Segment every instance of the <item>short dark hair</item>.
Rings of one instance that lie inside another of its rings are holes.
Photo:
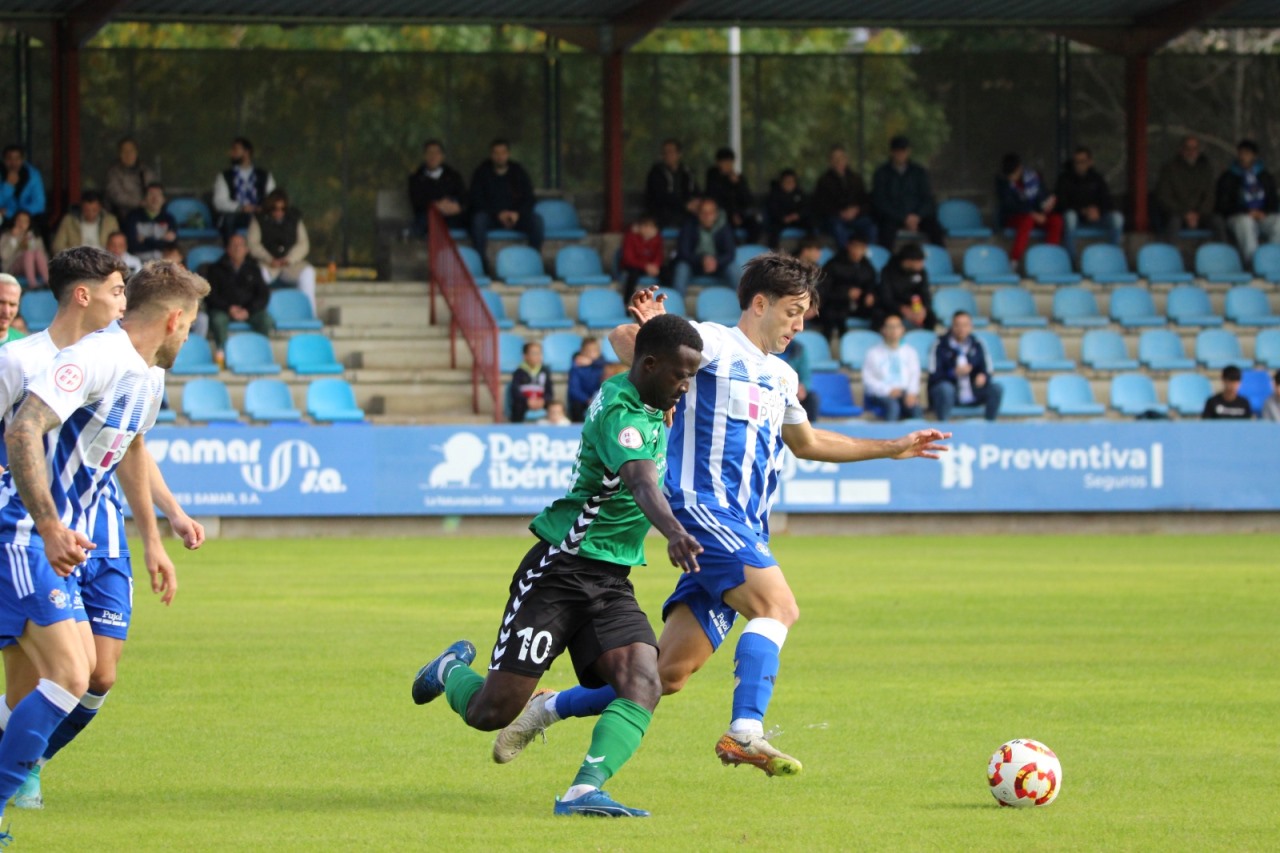
[[[263,202],[263,208],[269,210],[273,204],[281,202],[288,208],[290,201],[289,197],[286,191],[283,187],[276,187],[266,196]]]
[[[1221,373],[1221,379],[1225,382],[1239,382],[1242,378],[1242,371],[1237,365],[1229,365],[1224,367]]]
[[[955,318],[963,316],[972,319],[972,315],[965,310],[958,310],[952,313],[951,320],[952,324],[954,324]]]
[[[654,215],[646,213],[639,216],[634,222],[638,225],[650,224],[655,226],[657,226],[657,221]]]
[[[839,143],[835,143],[830,146],[828,150],[828,155],[838,152],[847,153],[844,145]]]
[[[799,179],[797,173],[794,168],[786,168],[779,173],[778,180],[780,181],[788,177]]]
[[[812,303],[817,301],[817,282],[822,274],[820,270],[797,258],[773,252],[768,252],[750,259],[743,267],[742,276],[738,285],[739,306],[744,310],[751,304],[757,294],[763,294],[771,304],[786,296],[809,296]]]
[[[126,284],[127,315],[150,312],[159,308],[165,310],[179,307],[184,310],[196,306],[210,292],[210,286],[204,278],[174,261],[159,260],[149,262],[129,278]]]
[[[12,151],[15,151],[21,154],[25,157],[26,154],[24,146],[17,144],[9,144],[0,152],[0,156],[5,156]]]
[[[165,188],[163,183],[159,181],[152,181],[146,185],[145,189],[148,191],[152,189],[158,189],[164,191]]]
[[[1013,174],[1022,164],[1020,156],[1015,153],[1011,152],[1004,155],[1001,160],[1001,174],[1007,177]]]
[[[531,348],[531,347],[536,346],[541,347],[541,341],[526,341],[522,348],[522,354],[527,355]]]
[[[1090,148],[1083,145],[1075,147],[1074,154],[1083,154],[1091,158],[1093,157],[1092,152]]]
[[[117,144],[117,148],[121,147],[127,143],[134,145],[136,147],[138,147],[138,144],[135,138],[131,136],[125,136],[119,139]]]
[[[919,243],[914,242],[910,242],[905,244],[898,250],[897,255],[899,262],[904,261],[922,261],[926,258],[923,250]]]
[[[1239,141],[1236,147],[1237,151],[1242,150],[1249,150],[1256,156],[1259,152],[1259,147],[1256,141],[1246,138]]]
[[[254,147],[251,141],[246,137],[242,136],[238,136],[233,139],[232,144],[241,146],[243,148],[250,154],[254,152]]]
[[[119,273],[123,279],[128,273],[128,268],[117,256],[101,248],[82,246],[60,251],[49,261],[49,284],[51,291],[60,305],[68,298],[75,285],[82,282],[96,284],[105,280],[114,273]]]
[[[678,151],[682,151],[683,149],[682,143],[677,139],[673,137],[669,137],[662,141],[661,146],[664,147],[667,145],[674,145]]]
[[[906,135],[898,134],[891,138],[889,146],[891,151],[904,150],[910,148],[910,140]]]
[[[637,363],[642,359],[650,355],[660,357],[664,355],[675,356],[680,346],[686,346],[698,352],[702,352],[703,344],[701,337],[695,328],[685,319],[673,314],[663,313],[645,323],[636,335],[633,361]]]
[[[796,251],[797,256],[804,251],[815,248],[819,249],[823,248],[823,242],[815,238],[810,237],[802,239],[798,244]]]
[[[731,147],[721,147],[716,150],[715,155],[715,161],[718,163],[727,160],[732,160],[736,161],[736,153]]]
[[[422,147],[424,151],[432,146],[439,147],[443,152],[444,146],[441,140],[433,137],[428,139],[424,142]]]
[[[247,234],[244,232],[237,229],[226,234],[223,239],[223,245],[224,249],[229,247],[230,241],[234,238],[238,237],[247,241]]]
[[[500,146],[505,147],[509,149],[511,146],[509,140],[504,137],[496,137],[490,143],[490,149]]]
[[[82,191],[80,201],[82,205],[88,203],[101,203],[102,199],[102,194],[95,190],[90,189]]]

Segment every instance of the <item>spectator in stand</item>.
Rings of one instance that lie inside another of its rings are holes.
[[[447,226],[452,229],[465,228],[466,222],[464,213],[467,191],[462,175],[445,161],[445,153],[442,142],[437,139],[429,139],[423,144],[422,163],[408,178],[408,188],[410,204],[415,216],[413,233],[420,237],[427,235],[429,209],[434,206],[444,216]]]
[[[123,222],[123,230],[127,238],[129,251],[143,262],[160,259],[164,250],[177,242],[177,223],[165,209],[166,198],[163,185],[154,181],[147,187],[143,207],[132,212]]]
[[[680,227],[697,212],[699,192],[694,175],[682,162],[682,146],[678,140],[668,139],[662,143],[661,160],[652,166],[646,179],[645,198],[646,212],[654,216],[660,228]]]
[[[526,170],[517,162],[510,159],[510,143],[505,139],[498,138],[490,144],[490,158],[477,167],[472,176],[470,192],[470,204],[472,212],[472,243],[483,259],[487,245],[488,232],[493,229],[506,229],[519,231],[525,234],[532,249],[541,250],[544,230],[542,218],[534,211],[535,195],[532,181]]]
[[[568,400],[568,413],[571,421],[578,423],[584,422],[587,409],[602,384],[605,364],[602,354],[600,342],[596,338],[588,337],[583,340],[580,351],[575,355],[568,374],[567,396]]]
[[[686,295],[690,281],[696,275],[719,278],[722,284],[736,289],[738,283],[735,274],[734,258],[736,245],[732,229],[714,200],[707,198],[700,201],[696,219],[685,222],[679,236],[672,285],[682,296]]]
[[[896,313],[908,328],[933,330],[938,322],[932,308],[931,290],[924,262],[924,252],[918,243],[908,243],[901,248],[881,272],[881,310],[884,316]]]
[[[1078,258],[1075,242],[1076,232],[1081,225],[1106,228],[1108,241],[1115,245],[1121,245],[1124,223],[1123,214],[1116,210],[1105,178],[1094,166],[1091,150],[1083,145],[1075,149],[1070,161],[1065,165],[1059,176],[1055,195],[1057,199],[1056,209],[1062,213],[1064,228],[1064,246],[1073,258]]]
[[[873,177],[872,208],[878,222],[880,244],[892,250],[899,230],[922,234],[932,243],[943,246],[944,234],[936,215],[936,201],[932,190],[928,170],[911,160],[910,142],[906,136],[898,135],[891,140],[889,160],[876,169]]]
[[[250,220],[248,232],[248,251],[261,266],[267,283],[295,287],[307,296],[314,312],[316,308],[316,275],[314,267],[306,261],[310,249],[308,233],[299,210],[291,207],[287,193],[280,187],[268,193],[260,212]]]
[[[621,257],[621,268],[624,286],[623,300],[625,305],[629,303],[641,277],[661,278],[665,249],[655,218],[651,215],[645,214],[634,223],[624,238]]]
[[[959,311],[953,315],[951,328],[935,341],[930,354],[928,370],[928,389],[930,405],[939,420],[948,421],[955,406],[983,405],[985,419],[992,422],[997,416],[1002,395],[1002,386],[990,380],[990,360],[981,341],[972,335],[972,318],[967,312]]]
[[[829,167],[820,177],[815,187],[812,200],[813,213],[817,224],[833,237],[838,247],[847,245],[850,236],[857,235],[867,243],[875,243],[879,230],[872,215],[872,200],[859,173],[849,167],[847,154],[843,146],[834,144],[829,151]]]
[[[903,322],[896,314],[890,314],[884,318],[880,331],[884,341],[869,348],[865,354],[861,372],[865,398],[865,408],[883,411],[883,420],[894,422],[901,420],[920,418],[922,414],[919,400],[921,369],[918,353],[911,347],[901,345],[906,328]]]
[[[24,211],[31,215],[32,227],[43,228],[46,208],[46,198],[42,176],[35,167],[26,162],[25,149],[19,145],[8,145],[3,151],[4,178],[0,183],[0,221],[12,220],[18,211]]]
[[[802,344],[793,339],[779,356],[796,371],[799,381],[797,396],[811,423],[818,420],[820,404],[819,394],[808,392],[808,386],[811,382],[812,373],[809,355]]]
[[[25,280],[28,291],[46,287],[48,283],[48,256],[42,239],[32,231],[32,216],[26,210],[19,210],[13,216],[10,229],[0,236],[0,268],[12,274],[22,276]]]
[[[25,337],[25,333],[14,324],[19,318],[19,313],[22,290],[20,283],[11,275],[0,272],[0,345]]]
[[[867,256],[868,242],[854,234],[848,240],[843,249],[832,256],[823,269],[824,275],[820,285],[819,320],[824,335],[829,340],[837,338],[845,332],[848,318],[857,317],[874,324],[879,309],[877,273]]]
[[[119,258],[126,266],[130,275],[142,268],[142,261],[128,252],[126,235],[119,230],[108,235],[105,247],[107,251]]]
[[[1280,370],[1277,370],[1273,377],[1274,389],[1274,393],[1265,402],[1261,414],[1263,420],[1274,422],[1280,422]]]
[[[250,257],[246,237],[235,232],[225,239],[225,253],[216,261],[205,265],[198,271],[209,281],[210,291],[204,303],[208,316],[210,330],[220,364],[228,335],[228,327],[231,322],[247,322],[253,331],[267,336],[273,326],[267,308],[270,298],[270,291],[262,270],[254,259]]]
[[[1280,200],[1275,179],[1258,157],[1258,146],[1253,140],[1243,139],[1237,145],[1237,159],[1218,179],[1216,193],[1216,205],[1247,266],[1260,242],[1280,243]]]
[[[1212,396],[1206,401],[1202,415],[1202,419],[1252,419],[1253,415],[1250,401],[1239,394],[1242,377],[1241,369],[1233,364],[1222,369],[1221,377],[1223,387],[1221,392]]]
[[[515,369],[508,391],[510,414],[512,423],[522,423],[526,421],[529,412],[544,411],[547,405],[554,400],[554,391],[550,372],[543,363],[543,355],[541,343],[529,342],[523,346],[523,362]]]
[[[247,228],[267,197],[275,188],[275,181],[270,172],[253,164],[253,144],[246,137],[237,137],[232,143],[230,150],[230,167],[215,178],[213,188],[213,205],[215,214],[220,220],[219,225],[224,235]]]
[[[103,209],[102,196],[94,190],[86,190],[82,192],[78,210],[73,210],[63,217],[52,243],[53,254],[57,254],[65,249],[82,246],[90,246],[104,249],[107,236],[121,228],[116,217]]]
[[[755,199],[749,188],[746,178],[736,167],[736,153],[732,148],[722,147],[716,151],[715,164],[706,171],[705,195],[715,200],[725,213],[732,228],[744,230],[746,242],[754,242],[759,238],[760,222]]]
[[[1056,210],[1057,198],[1048,194],[1038,172],[1025,166],[1017,154],[1009,153],[1002,159],[1001,176],[996,178],[996,192],[1001,226],[1015,229],[1015,236],[1009,259],[1016,263],[1022,259],[1028,247],[1032,230],[1037,227],[1044,228],[1046,243],[1061,244],[1064,225],[1063,216]]]
[[[544,423],[549,426],[567,426],[573,423],[566,414],[564,404],[559,401],[553,400],[547,403],[546,410],[547,414]]]
[[[1214,178],[1211,164],[1201,150],[1199,140],[1194,136],[1187,136],[1183,140],[1177,153],[1161,169],[1155,191],[1155,207],[1167,238],[1173,239],[1182,228],[1195,229],[1213,227],[1214,201]]]
[[[789,228],[802,229],[807,237],[812,234],[812,226],[809,208],[809,199],[799,184],[796,172],[791,168],[782,171],[777,179],[772,182],[766,204],[767,222],[767,238],[769,247],[777,250],[782,230]]]
[[[801,241],[797,246],[795,253],[795,257],[814,267],[821,267],[821,261],[824,250],[822,243],[818,240],[814,238],[808,238]]]
[[[152,170],[140,162],[137,143],[132,138],[126,137],[118,143],[118,159],[108,168],[105,183],[105,195],[108,208],[121,222],[133,211],[142,206],[147,186],[157,181],[158,177]]]

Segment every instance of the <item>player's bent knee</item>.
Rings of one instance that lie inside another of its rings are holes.
[[[109,672],[104,672],[101,666],[90,675],[88,683],[89,684],[88,691],[102,696],[114,687],[117,675],[113,666]]]
[[[691,676],[696,671],[696,667],[692,668],[682,663],[668,663],[659,667],[662,695],[671,695],[677,693],[684,687]]]

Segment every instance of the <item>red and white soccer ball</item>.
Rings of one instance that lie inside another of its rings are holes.
[[[991,757],[988,768],[988,777],[991,793],[1002,806],[1022,808],[1049,805],[1058,796],[1062,783],[1062,766],[1055,753],[1042,743],[1029,739],[1016,739],[1002,745]]]

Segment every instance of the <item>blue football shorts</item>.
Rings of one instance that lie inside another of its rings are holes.
[[[80,567],[80,588],[83,602],[93,634],[124,640],[127,636],[133,604],[133,580],[129,556],[125,555],[120,557],[92,557]]]
[[[9,645],[25,631],[28,621],[40,626],[47,626],[64,620],[87,621],[87,614],[83,603],[76,573],[65,578],[58,576],[48,561],[42,548],[3,543],[0,547],[0,636],[10,641],[1,645]]]

